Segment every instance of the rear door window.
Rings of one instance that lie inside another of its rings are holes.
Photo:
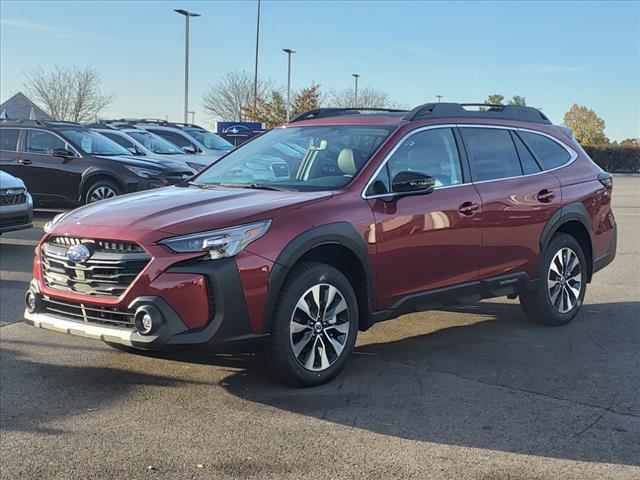
[[[571,155],[567,150],[557,142],[545,136],[530,132],[520,131],[519,134],[535,156],[544,169],[548,170],[562,166],[569,162]]]
[[[520,176],[522,175],[522,170],[515,147],[508,129],[486,128],[476,128],[462,127],[460,129],[474,174],[474,180],[479,181],[485,181]]]
[[[16,151],[19,135],[20,130],[13,128],[0,128],[0,150],[11,151]]]

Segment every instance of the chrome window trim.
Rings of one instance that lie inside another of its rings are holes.
[[[360,197],[366,200],[379,198],[388,196],[390,193],[367,196],[366,192],[387,162],[405,140],[417,133],[427,130],[439,128],[486,128],[516,131],[522,131],[540,135],[548,138],[562,146],[570,155],[569,161],[559,167],[530,174],[488,180],[465,182],[459,184],[436,187],[435,190],[439,190],[458,187],[473,184],[479,184],[519,178],[526,178],[531,177],[545,173],[552,172],[571,165],[578,158],[578,153],[558,139],[546,133],[527,128],[493,125],[469,124],[439,124],[420,127],[409,132],[402,137],[390,152],[386,155],[365,186]]]
[[[79,153],[77,149],[72,146],[69,141],[65,139],[56,133],[50,130],[38,128],[26,127],[21,127],[22,130],[30,130],[41,131],[49,133],[55,136],[67,145],[75,154],[74,158],[83,158],[83,156]],[[34,152],[30,152],[26,150],[27,146],[26,136],[25,138],[24,145],[24,149],[20,152],[31,155],[53,156],[50,154]]]

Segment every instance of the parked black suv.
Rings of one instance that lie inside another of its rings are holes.
[[[177,163],[146,160],[134,157],[127,150],[111,140],[77,123],[30,120],[0,121],[0,169],[5,171],[23,180],[37,204],[77,205],[89,203],[127,193],[176,184],[191,176],[192,172]]]

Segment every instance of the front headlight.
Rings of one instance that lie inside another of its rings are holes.
[[[204,165],[192,162],[186,162],[189,167],[193,169],[197,172],[201,170],[206,166]]]
[[[161,174],[160,170],[149,169],[143,168],[127,165],[123,166],[131,172],[138,176],[142,178],[152,178],[157,177]]]
[[[56,215],[53,219],[46,223],[43,228],[44,233],[49,233],[54,226],[64,217],[69,213],[67,212]]]
[[[233,257],[244,249],[247,245],[263,236],[267,232],[272,220],[264,220],[266,221],[257,222],[229,228],[170,238],[162,241],[160,243],[179,253],[190,252],[209,252],[210,258],[215,259]]]

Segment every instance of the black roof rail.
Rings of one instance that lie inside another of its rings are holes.
[[[502,119],[518,121],[551,124],[548,118],[539,110],[532,107],[517,105],[505,105],[478,103],[465,103],[461,104],[446,102],[440,103],[429,103],[416,107],[403,118],[408,121],[423,119],[454,117],[464,117],[494,119]],[[464,107],[481,107],[480,111],[468,110]]]
[[[344,115],[359,114],[370,112],[406,113],[407,110],[394,109],[388,108],[371,108],[359,107],[337,108],[320,108],[311,110],[303,113],[290,120],[290,123],[311,119],[325,118]]]
[[[130,124],[128,125],[143,124],[150,124],[166,126],[172,126],[187,127],[204,129],[200,125],[189,123],[174,122],[162,119],[144,118],[123,118],[119,119],[100,119],[100,122],[105,123]]]
[[[91,123],[83,124],[85,127],[93,129],[101,129],[118,130],[118,127],[113,124],[106,123],[100,122],[95,122]]]

